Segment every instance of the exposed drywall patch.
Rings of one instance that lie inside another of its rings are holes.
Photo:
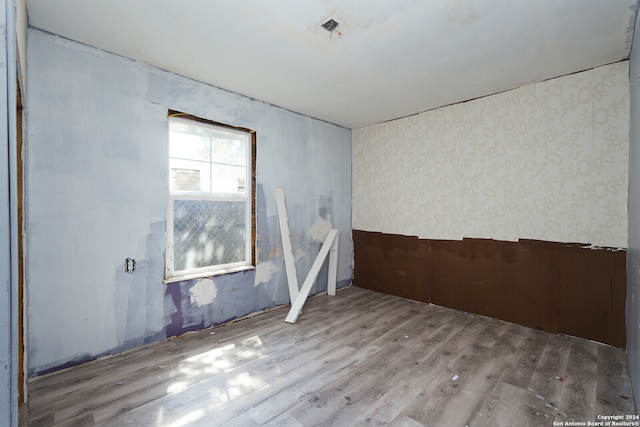
[[[320,217],[313,224],[308,231],[308,235],[311,241],[323,243],[332,227],[331,222],[327,217],[327,219]]]
[[[305,257],[307,257],[307,253],[301,248],[297,247],[295,247],[292,249],[294,260],[297,261]]]
[[[262,283],[267,283],[271,281],[274,274],[278,271],[278,267],[276,265],[274,261],[264,261],[259,263],[256,267],[255,271],[255,275],[254,286],[258,286]]]
[[[327,195],[321,195],[319,198],[319,202],[318,217],[307,231],[307,235],[311,241],[322,243],[325,241],[329,231],[333,228],[331,220],[333,211],[333,200],[331,196]]]
[[[197,281],[195,285],[189,289],[191,303],[196,305],[200,307],[214,303],[217,293],[217,289],[213,279],[208,278],[204,278]]]
[[[190,280],[166,284],[165,302],[166,337],[177,336],[189,331],[193,331],[228,322],[233,319],[287,302],[285,289],[281,292],[275,277],[259,287],[255,287],[255,270],[248,270],[214,277],[215,283],[210,279]],[[215,297],[211,291],[212,284],[215,289]],[[207,303],[213,297],[214,301]]]
[[[183,328],[190,330],[195,330],[202,329],[210,325],[215,316],[212,314],[213,306],[210,304],[201,306],[193,303],[191,295],[191,290],[196,283],[195,279],[190,281],[180,282],[181,305]]]
[[[176,282],[167,284],[165,292],[165,317],[168,321],[165,328],[166,333],[166,337],[178,336],[186,332],[205,328],[205,323],[202,319],[200,306],[191,303],[191,297],[190,286],[195,281],[188,281],[186,282]]]
[[[218,296],[217,288],[211,279],[201,279],[199,280],[189,280],[181,282],[168,283],[166,286],[165,297],[165,310],[169,311],[164,315],[169,321],[165,327],[166,337],[177,336],[189,331],[202,329],[215,323],[214,304],[205,302],[214,299]],[[212,288],[217,289],[213,293]]]

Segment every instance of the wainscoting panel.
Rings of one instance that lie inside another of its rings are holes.
[[[440,240],[420,239],[416,237],[354,230],[353,235],[355,255],[354,286],[487,316],[554,333],[560,333],[593,340],[624,348],[625,339],[626,250],[596,247],[584,244],[529,240],[515,242],[486,239]]]

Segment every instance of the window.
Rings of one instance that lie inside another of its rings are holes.
[[[167,214],[166,280],[203,276],[212,273],[239,270],[253,265],[255,233],[254,206],[255,178],[255,132],[218,124],[181,113],[170,111],[168,120],[169,134],[169,167],[170,191]]]

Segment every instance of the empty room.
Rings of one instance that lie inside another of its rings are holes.
[[[0,426],[313,426],[640,426],[640,41],[637,0],[555,0],[241,1],[2,0],[2,117],[0,129]]]

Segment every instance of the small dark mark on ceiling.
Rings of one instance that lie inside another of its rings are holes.
[[[322,27],[326,29],[327,31],[332,32],[339,26],[338,22],[332,19],[331,19],[323,24],[322,23]]]

